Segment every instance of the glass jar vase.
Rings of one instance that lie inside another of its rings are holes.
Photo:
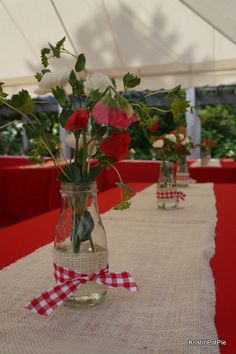
[[[189,185],[189,173],[187,163],[185,159],[184,160],[180,160],[177,168],[176,177],[176,185],[180,187],[188,187]]]
[[[176,208],[178,203],[177,198],[177,190],[175,180],[173,163],[168,161],[161,161],[159,178],[158,178],[156,194],[158,208],[165,210],[174,209]]]
[[[202,149],[201,152],[201,166],[207,166],[211,158],[211,151],[208,149]]]
[[[72,184],[62,184],[60,192],[62,197],[60,214],[58,223],[56,227],[53,251],[53,259],[54,263],[81,273],[86,274],[97,273],[107,266],[108,262],[108,256],[106,234],[100,216],[97,204],[97,188],[96,183]],[[107,286],[100,285],[93,281],[89,281],[79,286],[78,290],[63,304],[70,307],[83,308],[93,306],[102,302],[106,293]]]

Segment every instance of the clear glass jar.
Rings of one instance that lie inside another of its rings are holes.
[[[202,149],[201,152],[201,166],[207,166],[211,158],[211,151],[208,149]]]
[[[81,273],[89,274],[98,272],[108,264],[108,256],[106,234],[100,216],[97,204],[97,190],[96,183],[88,184],[62,184],[60,192],[62,198],[60,215],[58,223],[56,227],[53,251],[53,262],[66,268],[72,269]],[[82,284],[76,292],[64,304],[68,306],[77,308],[93,306],[103,301],[107,288],[105,285],[100,285],[93,281],[89,281],[85,284]]]
[[[180,187],[188,187],[189,185],[189,173],[187,163],[185,159],[181,160],[180,160],[177,168],[176,177],[176,185]]]
[[[161,161],[159,178],[158,178],[156,194],[158,208],[166,210],[176,208],[178,203],[177,200],[177,190],[175,180],[173,163],[168,161]]]

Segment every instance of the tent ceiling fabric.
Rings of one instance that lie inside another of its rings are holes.
[[[6,82],[8,92],[15,92],[23,86],[33,92],[36,82],[33,76],[40,68],[40,49],[48,45],[48,41],[54,43],[64,36],[67,36],[66,47],[70,50],[77,53],[84,52],[87,58],[87,67],[89,71],[100,71],[119,78],[128,70],[141,75],[143,84],[138,89],[151,89],[168,88],[180,83],[185,87],[236,83],[236,40],[235,21],[233,16],[236,5],[234,0],[215,1],[209,0],[200,0],[196,1],[188,0],[127,0],[46,0],[36,1],[28,0],[0,0],[0,28],[3,33],[0,72],[0,81]],[[69,69],[74,64],[65,58],[64,63]],[[55,67],[61,66],[61,62],[55,61]]]

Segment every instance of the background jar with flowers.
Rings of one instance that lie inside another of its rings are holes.
[[[177,186],[183,187],[187,187],[189,184],[189,173],[186,158],[187,160],[187,157],[190,153],[190,149],[194,147],[190,137],[186,135],[186,131],[185,127],[180,127],[176,130],[170,132],[176,136],[175,152],[177,157],[178,164],[176,174],[176,182]]]
[[[211,151],[214,146],[216,143],[216,141],[212,139],[208,138],[204,138],[201,143],[201,164],[202,166],[206,166],[211,158]]]
[[[174,170],[174,166],[173,162],[176,161],[175,149],[176,141],[176,136],[171,133],[169,134],[165,134],[157,138],[153,143],[153,147],[156,152],[156,156],[161,160],[159,177],[158,179],[156,191],[157,195],[157,204],[160,209],[172,209],[176,208],[178,203],[177,196],[177,191]]]
[[[183,125],[185,118],[184,113],[190,106],[189,102],[186,99],[186,95],[185,91],[181,89],[180,85],[168,91],[160,91],[158,94],[164,95],[168,104],[166,108],[152,107],[152,110],[147,112],[145,109],[141,110],[138,108],[140,119],[140,125],[142,128],[145,136],[151,145],[153,154],[157,159],[161,160],[160,171],[157,186],[157,194],[156,192],[158,207],[162,209],[172,209],[176,207],[178,202],[175,178],[173,165],[173,161],[177,161],[177,155],[175,149],[177,139],[174,133],[166,133],[165,120],[160,120],[159,116],[161,112],[165,114],[170,112],[173,120],[172,124],[176,127]],[[158,93],[149,93],[148,96],[155,95]],[[162,196],[166,196],[166,198],[162,198]]]

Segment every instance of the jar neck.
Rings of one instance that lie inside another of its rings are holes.
[[[61,187],[60,192],[62,196],[62,197],[66,197],[75,196],[75,195],[80,196],[85,195],[91,197],[96,197],[97,195],[97,187],[96,180],[95,182],[85,183],[76,184],[70,183],[65,183],[61,184]]]
[[[160,171],[159,182],[159,183],[164,184],[173,184],[175,183],[174,178],[174,166],[173,162],[167,161],[161,161]]]

